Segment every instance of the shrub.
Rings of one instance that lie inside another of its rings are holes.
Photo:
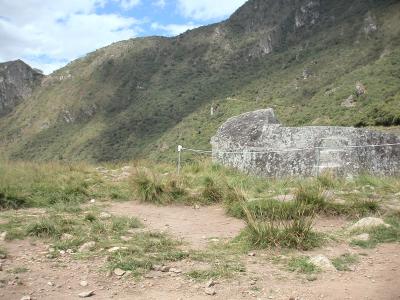
[[[262,248],[271,247],[275,247],[294,248],[304,250],[310,249],[320,245],[321,241],[320,236],[312,231],[315,214],[307,215],[304,212],[308,209],[299,207],[294,218],[290,220],[286,220],[278,216],[271,220],[267,221],[259,221],[256,217],[247,207],[243,207],[246,217],[247,228],[246,229],[247,237],[254,246]]]
[[[222,190],[215,182],[211,177],[206,177],[204,180],[204,188],[202,193],[202,197],[207,201],[205,202],[213,203],[217,203],[222,202],[224,196]]]
[[[149,203],[158,204],[166,204],[174,202],[181,202],[187,200],[186,197],[188,195],[187,191],[183,187],[181,181],[173,177],[167,177],[147,171],[139,171],[132,178],[134,189],[140,201]]]
[[[17,209],[26,206],[26,199],[24,198],[11,193],[9,193],[3,190],[4,191],[0,191],[0,210],[3,209]]]

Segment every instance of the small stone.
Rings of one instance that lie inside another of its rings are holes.
[[[2,232],[0,235],[0,241],[5,241],[7,237],[7,232]]]
[[[118,252],[116,251],[122,250],[126,250],[129,248],[125,247],[113,247],[109,249],[108,252],[111,253]]]
[[[152,270],[157,271],[161,271],[161,270],[163,266],[159,265],[153,265],[152,268]]]
[[[367,217],[360,220],[350,227],[350,231],[364,229],[369,228],[382,226],[389,227],[391,226],[387,224],[382,220],[383,219],[371,217]]]
[[[50,286],[54,286],[54,284],[55,283],[51,282],[46,283]]]
[[[194,207],[195,210],[199,210],[200,208],[200,206],[196,204]]]
[[[23,296],[20,300],[32,300],[31,296],[27,295]]]
[[[3,265],[4,264],[0,263],[0,271],[3,271]]]
[[[69,241],[73,239],[74,237],[73,235],[66,233],[65,233],[61,236],[61,240],[64,241]]]
[[[354,237],[353,239],[357,241],[368,241],[370,239],[370,235],[366,233],[362,234],[361,234]]]
[[[114,274],[117,276],[122,276],[127,272],[119,268],[115,268],[117,269],[114,269]]]
[[[86,281],[80,281],[79,285],[80,283],[80,286],[85,287],[89,286],[88,285],[88,282]]]
[[[73,254],[75,252],[71,249],[67,249],[66,252],[67,253],[69,254]]]
[[[215,282],[213,279],[210,279],[206,284],[206,288],[209,288],[215,286],[216,283]]]
[[[100,212],[99,218],[102,220],[106,220],[111,218],[112,216],[112,215],[106,212],[102,212],[101,214]]]
[[[254,257],[256,256],[256,253],[254,252],[251,252],[247,254],[249,255],[247,256]]]
[[[316,281],[318,279],[317,275],[313,274],[308,276],[307,275],[307,280],[310,281]]]
[[[286,195],[279,195],[274,197],[274,199],[280,202],[290,202],[295,200],[296,196],[292,194],[288,194]]]
[[[91,199],[90,202],[91,203],[93,204],[97,202],[96,201],[95,199]]]
[[[78,295],[80,298],[87,298],[92,296],[96,293],[93,291],[89,291],[87,292],[83,292]]]
[[[324,271],[336,271],[336,269],[328,258],[323,255],[318,255],[314,257],[312,257],[310,258],[310,262],[316,266]]]
[[[171,267],[166,266],[162,266],[160,269],[161,272],[169,272],[170,268]]]
[[[82,253],[83,252],[88,252],[92,251],[95,247],[96,243],[93,241],[89,242],[88,242],[84,244],[80,247],[78,251]]]
[[[182,273],[182,270],[175,268],[170,268],[169,272],[178,274]]]
[[[216,295],[216,290],[214,288],[210,287],[205,289],[205,294],[212,296]]]

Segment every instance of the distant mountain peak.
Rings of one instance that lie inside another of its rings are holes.
[[[44,75],[38,70],[33,69],[22,60],[18,59],[18,60],[0,63],[0,116],[10,113],[14,108],[18,104],[29,97],[33,91],[40,83]]]

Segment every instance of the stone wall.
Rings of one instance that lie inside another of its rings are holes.
[[[354,175],[366,172],[378,175],[394,175],[400,173],[400,145],[394,146],[380,146],[374,147],[366,145],[400,144],[400,138],[394,135],[363,129],[344,127],[282,127],[271,108],[243,114],[230,119],[220,127],[216,135],[212,139],[213,157],[214,161],[229,166],[234,167],[252,174],[269,177],[306,176],[315,176],[327,170],[335,172],[341,175]]]

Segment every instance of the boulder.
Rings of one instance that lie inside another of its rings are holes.
[[[84,244],[80,247],[78,251],[81,253],[84,252],[89,252],[93,250],[95,248],[96,244],[94,241],[90,241],[92,242],[88,242]]]
[[[383,219],[372,217],[368,217],[360,220],[353,225],[349,228],[352,231],[357,230],[368,229],[381,226],[390,227],[390,225],[386,224]]]
[[[366,233],[362,234],[361,234],[353,237],[354,240],[357,241],[368,241],[370,239],[370,235]]]
[[[379,176],[400,174],[400,137],[390,134],[361,128],[318,126],[296,127],[285,127],[280,124],[272,109],[265,109],[247,113],[231,118],[220,127],[211,141],[213,161],[220,164],[239,169],[256,176],[270,177],[317,176],[324,172],[328,172],[345,177],[357,175],[366,172]]]
[[[322,255],[318,255],[310,258],[310,262],[316,266],[317,267],[324,271],[336,271],[336,269],[333,265],[332,263],[326,256]]]

